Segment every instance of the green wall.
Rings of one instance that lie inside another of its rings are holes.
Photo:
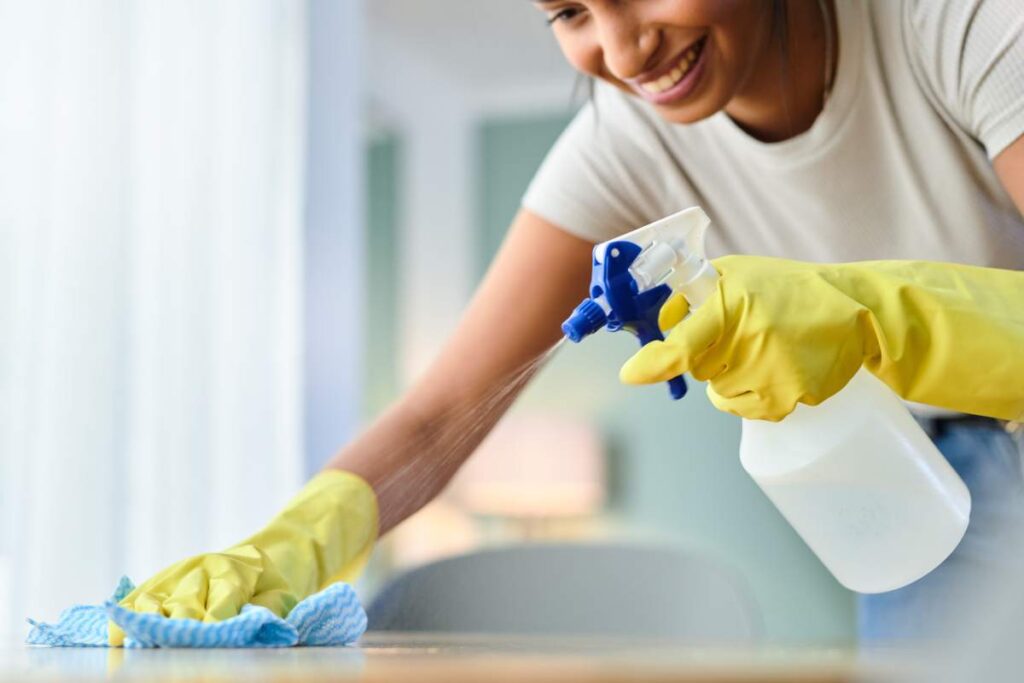
[[[371,417],[382,411],[396,395],[398,383],[395,360],[398,354],[397,339],[397,279],[394,275],[398,269],[397,235],[401,195],[399,166],[401,159],[399,140],[395,135],[381,131],[370,140],[366,148],[366,220],[367,232],[365,240],[367,262],[365,270],[364,349],[363,405],[362,410],[364,417]]]
[[[618,365],[634,351],[635,340],[627,335],[597,334],[582,344],[563,346],[520,401],[516,410],[539,410],[590,417],[600,424],[610,449],[611,497],[609,509],[627,536],[659,538],[717,559],[741,572],[762,607],[767,635],[776,642],[848,642],[853,639],[855,619],[853,597],[831,577],[741,469],[738,460],[739,420],[716,411],[708,402],[702,386],[691,382],[691,392],[682,402],[669,401],[665,387],[624,387],[617,382]],[[478,223],[480,227],[478,272],[482,273],[503,237],[532,174],[568,120],[564,115],[539,118],[484,121],[478,130]]]
[[[481,227],[477,239],[477,272],[481,277],[500,245],[511,219],[518,210],[521,196],[544,156],[572,117],[567,115],[525,119],[491,120],[481,122],[477,135],[477,211],[478,223]]]

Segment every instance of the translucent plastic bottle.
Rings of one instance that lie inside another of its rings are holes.
[[[824,564],[844,586],[862,593],[878,593],[902,587],[929,573],[953,552],[966,531],[971,507],[970,495],[965,485],[894,393],[863,368],[844,389],[818,406],[799,405],[793,413],[777,423],[744,419],[739,456],[744,468]]]
[[[743,420],[740,451],[741,465],[840,583],[859,593],[880,593],[905,586],[931,572],[955,550],[968,526],[972,497],[965,484],[893,391],[868,371],[862,368],[842,390],[817,406],[800,405],[782,421]],[[713,292],[717,274],[703,252],[703,241],[691,238],[689,243],[699,245],[697,254],[680,252],[681,240],[675,240],[677,270],[689,273],[675,287],[696,308]]]
[[[892,390],[868,371],[862,368],[842,390],[817,406],[800,405],[780,422],[743,420],[740,453],[742,466],[839,582],[858,593],[879,593],[903,587],[929,573],[953,552],[967,529],[972,497],[965,484]],[[691,237],[688,241],[675,239],[676,290],[683,293],[693,308],[700,305],[714,290],[717,273],[704,256],[703,239]],[[687,253],[679,250],[686,243],[696,250]]]

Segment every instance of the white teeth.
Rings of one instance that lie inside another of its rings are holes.
[[[654,81],[649,81],[640,85],[643,90],[653,94],[658,94],[676,85],[689,71],[696,61],[698,56],[697,51],[691,48],[681,57],[677,65],[669,73]]]

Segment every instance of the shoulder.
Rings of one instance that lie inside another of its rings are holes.
[[[651,170],[664,167],[669,150],[661,142],[660,119],[646,104],[608,84],[596,83],[590,101],[583,107],[557,141],[536,173],[523,199],[524,206],[564,229],[596,242],[618,235],[630,227],[649,222],[651,211],[656,211],[662,201],[660,174]]]
[[[556,157],[571,157],[577,168],[588,167],[596,173],[616,165],[630,165],[647,156],[651,146],[647,140],[657,135],[653,131],[657,124],[643,105],[627,94],[608,84],[597,82],[593,85],[589,100],[580,110],[556,142],[551,154]]]
[[[935,85],[944,91],[957,87],[964,95],[969,88],[976,88],[992,65],[1007,58],[1019,60],[1021,56],[1019,49],[1021,36],[1024,31],[1024,7],[1019,0],[901,0],[904,35],[908,51],[916,63]]]
[[[969,28],[969,18],[982,0],[902,0],[902,25],[907,49],[916,66],[927,75],[933,86],[948,86],[957,80],[957,64],[965,46],[965,41]]]
[[[901,0],[903,33],[910,62],[918,79],[951,118],[966,132],[985,145],[991,156],[1008,142],[1007,136],[1017,135],[1024,98],[1024,7],[1019,0]]]

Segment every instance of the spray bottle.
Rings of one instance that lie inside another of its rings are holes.
[[[967,488],[896,395],[863,367],[841,391],[817,406],[800,405],[780,423],[743,419],[740,454],[741,465],[841,584],[859,593],[875,593],[898,589],[926,575],[953,552],[966,531],[972,502]],[[576,343],[603,327],[613,331],[626,328],[640,338],[641,345],[663,338],[657,322],[660,306],[674,293],[683,294],[694,309],[716,290],[718,274],[705,256],[704,241],[710,219],[696,206],[594,247],[590,297],[582,302],[562,326],[567,338]],[[683,376],[669,380],[670,395],[677,400],[687,393]]]

